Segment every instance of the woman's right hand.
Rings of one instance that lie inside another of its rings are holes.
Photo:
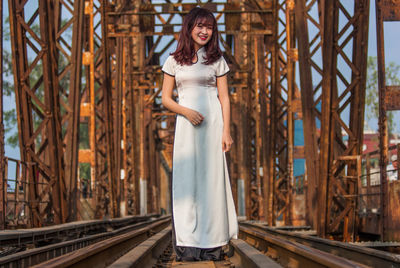
[[[200,113],[196,111],[191,109],[187,109],[183,115],[195,126],[201,124],[201,123],[204,119],[204,116]]]

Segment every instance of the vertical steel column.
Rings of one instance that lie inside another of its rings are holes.
[[[240,112],[241,114],[240,100],[238,97],[238,90],[241,90],[231,80],[229,86],[234,88],[235,92],[231,92],[230,91],[231,114],[231,135],[234,142],[230,152],[227,156],[227,162],[229,166],[229,170],[232,192],[235,205],[240,216],[245,212],[242,206],[241,199],[242,193],[240,187],[243,180],[240,176],[239,170],[240,156],[240,146],[239,131],[241,123]],[[225,14],[225,27],[226,31],[237,32],[240,30],[240,14]],[[226,43],[220,35],[220,41],[225,49],[225,56],[229,55],[228,61],[233,62],[234,56],[234,51],[231,49],[236,45],[233,34],[227,34],[226,39]],[[240,10],[239,4],[235,1],[230,0],[224,5],[224,9],[233,10]],[[238,80],[235,74],[229,77]],[[232,91],[232,88],[229,89]],[[232,69],[231,73],[233,73]]]
[[[137,44],[137,37],[126,38],[128,44],[128,57],[126,73],[126,89],[126,119],[125,123],[126,131],[126,138],[124,141],[124,153],[126,154],[125,182],[124,180],[126,190],[125,195],[126,205],[128,213],[135,215],[140,213],[139,193],[139,185],[138,172],[139,166],[137,163],[137,147],[138,147],[136,135],[135,96],[135,92],[133,88],[134,84],[133,79],[134,79],[133,72],[135,68],[136,61],[134,60],[138,57]],[[139,15],[133,15],[128,17],[129,24],[132,25],[133,30],[139,32]],[[139,6],[138,1],[134,1],[133,11],[136,12],[139,10]]]
[[[90,165],[90,185],[86,185],[89,189],[89,200],[83,200],[79,197],[79,210],[85,210],[87,213],[79,213],[82,215],[88,215],[88,218],[94,218],[98,207],[97,201],[97,197],[101,189],[98,183],[96,168],[97,159],[96,132],[96,118],[95,84],[97,80],[95,77],[95,61],[100,58],[99,55],[99,49],[97,45],[101,42],[94,42],[98,37],[102,38],[98,35],[100,24],[94,25],[94,15],[100,13],[95,10],[93,0],[86,0],[84,3],[84,15],[82,19],[82,28],[83,33],[82,42],[82,47],[83,51],[81,64],[86,67],[84,73],[84,79],[82,79],[82,83],[84,86],[81,94],[82,98],[79,100],[80,110],[80,115],[78,123],[79,127],[81,122],[87,123],[88,141],[89,148],[85,149],[79,148],[78,152],[79,156],[79,163],[85,163]],[[100,87],[97,83],[96,87]]]
[[[324,1],[298,0],[295,5],[296,15],[296,28],[298,41],[299,55],[301,94],[302,111],[303,117],[304,146],[306,162],[307,188],[306,215],[308,223],[315,229],[317,225],[317,213],[314,212],[317,210],[317,182],[319,166],[318,138],[317,134],[316,121],[319,117],[320,112],[316,106],[320,103],[320,99],[317,95],[321,88],[322,80],[322,59],[320,63],[315,57],[322,56],[322,36],[323,28],[321,16],[312,17],[311,10],[315,5],[322,6]],[[315,36],[310,36],[308,29],[308,22],[315,26],[317,30]]]
[[[252,195],[251,186],[251,152],[249,149],[251,145],[250,142],[250,109],[249,105],[251,104],[251,89],[249,86],[249,74],[245,72],[240,74],[240,79],[244,86],[237,89],[238,104],[240,108],[240,119],[238,129],[238,164],[239,178],[244,181],[245,211],[247,219],[252,219],[252,206],[251,193]],[[245,33],[239,36],[235,36],[235,57],[242,70],[248,70],[250,66],[250,38],[248,33],[250,29],[250,15],[242,12],[240,16],[241,18],[240,31]],[[245,1],[239,1],[240,11],[246,11]]]
[[[280,0],[273,1],[273,18],[274,24],[272,37],[267,41],[269,50],[271,54],[270,67],[271,76],[270,91],[270,127],[268,161],[269,198],[268,203],[269,214],[268,219],[268,224],[275,225],[278,219],[287,225],[291,224],[290,215],[290,206],[291,184],[293,172],[293,111],[292,107],[294,88],[294,74],[293,55],[295,55],[294,45],[293,10],[294,4],[292,1]],[[282,18],[280,13],[281,13],[290,18]]]
[[[115,194],[117,214],[120,214],[121,188],[121,170],[123,165],[122,160],[122,153],[123,155],[122,145],[123,140],[122,111],[124,86],[123,79],[124,81],[123,72],[124,66],[123,66],[126,55],[126,48],[124,47],[123,38],[109,38],[109,44],[113,43],[114,51],[111,62],[112,82],[111,81],[113,103],[112,116],[113,120],[112,124],[114,149],[115,157],[114,155],[115,165],[115,176],[114,180]],[[123,23],[123,16],[114,19],[114,23]],[[116,1],[116,8],[119,8],[123,1]]]
[[[90,75],[89,84],[86,89],[90,89],[90,93],[86,94],[90,96],[90,127],[91,155],[90,160],[95,167],[91,177],[94,185],[94,192],[95,218],[101,218],[106,216],[115,217],[119,216],[119,205],[116,194],[116,180],[118,176],[115,164],[115,157],[114,150],[115,146],[114,135],[112,128],[112,98],[111,93],[112,89],[111,78],[111,48],[108,38],[108,30],[107,25],[108,21],[107,14],[109,7],[108,1],[98,0],[87,2],[85,13],[89,15],[90,19],[86,22],[89,36],[88,40],[89,46],[88,61],[91,67],[89,74]]]
[[[265,74],[266,69],[265,66],[264,52],[265,52],[263,36],[257,36],[259,35],[253,37],[254,48],[251,50],[254,51],[254,74],[253,78],[255,82],[255,86],[252,88],[256,89],[254,93],[253,116],[255,119],[255,126],[256,134],[255,143],[256,163],[255,167],[256,179],[256,184],[254,188],[256,189],[258,208],[258,220],[265,220],[265,204],[263,192],[263,186],[262,181],[264,168],[263,153],[263,134],[267,129],[265,118],[267,117],[266,110],[266,102],[265,89],[266,91]]]
[[[112,217],[119,217],[119,204],[117,203],[116,188],[117,186],[116,181],[118,178],[116,170],[115,153],[114,155],[115,146],[113,140],[114,135],[112,125],[112,98],[111,91],[112,93],[111,77],[110,46],[108,38],[108,28],[107,30],[108,20],[107,14],[108,8],[108,0],[101,0],[100,6],[101,20],[101,24],[102,46],[101,50],[102,64],[102,81],[100,90],[102,91],[103,102],[104,128],[104,133],[105,139],[103,139],[106,145],[105,152],[106,152],[104,165],[107,170],[107,174],[101,174],[106,175],[105,178],[108,188],[108,194],[110,205],[109,215]]]
[[[57,30],[56,36],[57,56],[57,61],[60,67],[57,74],[60,88],[60,103],[64,109],[61,110],[66,112],[62,113],[63,130],[66,132],[63,138],[64,152],[64,163],[66,190],[65,194],[68,207],[68,221],[72,221],[77,219],[77,201],[79,197],[77,191],[78,156],[79,146],[79,123],[80,113],[82,57],[83,39],[83,23],[84,1],[74,1],[73,6],[63,1],[57,0],[55,3],[56,17],[55,26]],[[68,35],[64,37],[64,33],[68,32],[72,27],[72,40],[68,40]]]
[[[287,136],[286,140],[287,144],[287,164],[286,168],[287,184],[287,208],[286,206],[287,215],[285,221],[285,225],[292,225],[292,191],[294,180],[294,129],[295,97],[295,61],[297,61],[297,52],[295,38],[295,18],[294,14],[295,0],[286,0],[285,5],[286,7],[285,12],[286,22],[285,20],[286,27],[285,31],[286,37],[286,48],[281,48],[286,54],[286,91],[283,95],[287,95]]]
[[[387,86],[385,76],[385,62],[384,39],[383,21],[400,21],[400,4],[398,1],[376,0],[376,19],[377,41],[378,71],[379,104],[379,136],[380,162],[380,186],[381,190],[380,215],[380,225],[381,241],[390,238],[388,216],[390,212],[389,201],[389,194],[387,174],[386,168],[388,163],[388,147],[389,137],[386,112],[392,110],[400,110],[400,85]]]
[[[255,77],[259,82],[259,97],[260,113],[259,120],[260,136],[262,148],[262,161],[260,164],[262,167],[262,181],[261,185],[262,197],[262,205],[259,207],[264,211],[260,212],[260,219],[265,221],[268,219],[269,211],[269,205],[268,195],[269,189],[268,178],[268,159],[267,155],[269,151],[268,142],[268,138],[271,133],[269,129],[270,125],[269,117],[270,118],[269,112],[270,110],[268,80],[270,80],[270,73],[267,73],[266,59],[265,57],[266,47],[265,40],[269,37],[263,36],[264,38],[258,37],[257,48],[257,56],[255,59],[258,65],[258,71],[259,77]]]
[[[276,41],[278,38],[278,22],[273,24],[272,36],[269,36],[267,40],[267,52],[269,55],[269,61],[268,66],[271,79],[268,85],[269,91],[270,108],[269,113],[270,118],[269,121],[269,128],[270,132],[268,138],[268,150],[266,156],[268,164],[267,177],[267,204],[268,213],[267,220],[269,225],[271,226],[276,224],[276,217],[275,210],[276,206],[275,193],[275,183],[277,175],[275,167],[275,152],[277,136],[276,120],[278,120],[277,107],[277,96],[279,76],[279,49]],[[278,9],[278,0],[273,0],[273,20],[274,22],[278,21],[279,14]]]

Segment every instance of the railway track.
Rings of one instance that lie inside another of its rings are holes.
[[[296,242],[289,241],[289,240],[268,234],[250,227],[239,226],[239,237],[249,244],[273,259],[285,267],[339,267],[343,268],[368,267],[368,266],[351,261],[344,258],[309,247]]]
[[[398,255],[366,247],[357,246],[352,244],[320,238],[315,236],[272,228],[260,223],[248,222],[241,222],[240,227],[244,230],[250,230],[260,235],[260,237],[273,237],[278,238],[325,252],[354,262],[363,265],[374,267],[400,267],[400,256]],[[257,247],[261,250],[264,248]]]
[[[168,224],[170,220],[170,216],[156,218],[148,217],[145,221],[141,221],[112,231],[91,235],[85,237],[74,239],[37,248],[27,250],[16,253],[0,258],[0,267],[28,267],[57,257],[81,249],[108,239],[134,231],[148,227],[150,225],[159,223],[164,226]],[[154,232],[160,229],[150,229],[149,232]]]
[[[181,268],[198,267],[213,267],[217,268],[228,267],[244,268],[261,267],[273,268],[278,267],[391,267],[400,267],[398,260],[396,255],[375,250],[324,239],[266,227],[261,224],[250,222],[240,222],[239,239],[233,239],[225,249],[226,255],[225,260],[214,262],[210,261],[198,262],[176,262],[171,243],[171,235],[170,216],[140,223],[122,229],[98,240],[93,237],[86,247],[82,242],[80,247],[71,248],[67,253],[68,244],[50,245],[54,248],[42,249],[42,252],[34,254],[28,250],[25,257],[20,255],[18,263],[16,253],[8,257],[10,262],[4,263],[4,258],[0,259],[0,267],[26,267],[30,266],[39,267],[102,267],[122,268],[131,267],[177,267]],[[353,251],[347,252],[350,247]]]
[[[282,266],[278,264],[243,241],[241,240],[235,240],[230,243],[229,252],[230,258],[224,261],[216,262],[217,266],[213,261],[190,263],[178,263],[174,261],[174,257],[171,251],[171,226],[164,227],[167,222],[161,223],[153,223],[152,225],[115,237],[106,240],[84,248],[33,266],[36,268],[69,267],[110,267],[114,268],[137,267],[171,267],[178,266],[182,268],[201,264],[205,267],[239,267],[254,268],[258,267],[277,268]],[[160,263],[160,259],[164,255],[165,251],[169,251],[170,255]],[[153,230],[155,231],[163,227],[163,229],[154,234]]]
[[[82,236],[105,232],[108,230],[115,230],[134,224],[147,221],[152,218],[158,218],[159,214],[151,214],[143,216],[128,216],[121,218],[98,220],[92,220],[72,222],[68,223],[45,227],[28,229],[6,230],[0,231],[0,245],[3,247],[23,247],[27,245],[33,245],[47,242],[47,241],[63,239],[64,240],[82,237]]]

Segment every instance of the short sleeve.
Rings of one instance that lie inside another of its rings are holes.
[[[216,76],[218,77],[223,76],[229,72],[230,70],[228,65],[223,56],[222,55],[218,61],[217,59],[216,66]]]
[[[169,56],[165,62],[162,68],[162,72],[163,72],[171,76],[175,76],[175,72],[176,62],[173,56]]]

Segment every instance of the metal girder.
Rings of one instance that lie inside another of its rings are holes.
[[[140,200],[139,198],[140,194],[138,170],[139,170],[138,159],[138,146],[136,125],[135,106],[136,93],[133,89],[133,73],[138,64],[137,59],[140,53],[138,41],[138,37],[124,38],[128,50],[127,53],[127,58],[132,60],[127,61],[125,77],[126,83],[126,89],[124,95],[125,99],[124,100],[125,107],[123,110],[125,114],[124,123],[125,128],[124,143],[124,168],[125,172],[124,185],[124,193],[127,211],[127,214],[135,215],[140,213]],[[132,31],[139,32],[139,15],[132,15],[127,17],[127,23],[132,25]],[[139,11],[138,1],[134,1],[133,11]]]
[[[269,71],[271,78],[269,83],[270,93],[269,97],[270,101],[270,125],[269,130],[267,159],[268,163],[267,187],[268,195],[268,223],[275,226],[278,220],[287,226],[291,224],[291,200],[293,176],[293,153],[294,145],[293,141],[294,129],[294,92],[295,88],[294,79],[294,64],[296,52],[294,38],[294,17],[293,15],[294,1],[273,1],[273,21],[276,22],[273,27],[273,34],[267,42],[267,50],[270,54]],[[281,17],[280,13],[285,14],[285,20]]]
[[[57,73],[59,83],[59,87],[62,122],[62,128],[65,133],[63,137],[64,157],[65,187],[65,196],[68,207],[68,212],[67,221],[77,220],[77,201],[79,197],[77,190],[78,159],[79,137],[79,120],[80,114],[82,58],[83,36],[83,25],[84,1],[67,2],[58,0],[54,2],[55,8],[55,21],[57,57],[58,66]],[[72,38],[72,42],[68,39]]]
[[[123,123],[122,132],[114,136],[116,147],[122,138],[124,148],[116,155],[122,154],[119,167],[124,167],[124,196],[127,213],[140,213],[145,214],[152,211],[159,212],[159,177],[158,168],[160,164],[156,142],[158,141],[156,135],[159,123],[153,120],[152,111],[161,104],[154,100],[158,98],[160,78],[159,73],[152,74],[153,65],[158,65],[158,54],[154,53],[160,41],[161,35],[154,43],[152,38],[144,36],[132,36],[130,32],[142,32],[144,28],[150,32],[154,32],[154,16],[140,16],[133,13],[143,11],[151,11],[155,9],[150,3],[139,1],[118,1],[116,5],[115,12],[122,15],[111,24],[112,30],[109,38],[117,43],[117,55],[115,61],[118,69],[116,73],[118,78],[116,81],[117,91],[121,93],[122,103],[117,99],[115,107],[121,106],[121,113],[117,112],[114,114],[115,122],[121,119]],[[114,34],[113,29],[119,30],[119,34]],[[126,13],[129,9],[133,14]],[[123,32],[118,28],[122,26]],[[122,25],[129,25],[128,28]]]
[[[381,240],[392,239],[394,232],[397,232],[396,227],[391,226],[388,215],[390,214],[389,197],[389,186],[387,174],[389,135],[387,121],[387,111],[394,110],[400,110],[399,99],[400,101],[400,85],[392,85],[388,86],[386,83],[385,68],[384,32],[383,21],[400,21],[400,3],[396,1],[378,0],[375,2],[376,14],[377,47],[378,65],[378,78],[379,100],[379,127],[380,173],[380,187],[381,191],[380,198],[380,228]]]
[[[113,8],[109,1],[97,0],[90,0],[85,1],[84,36],[84,51],[82,64],[88,66],[85,75],[86,81],[81,104],[82,109],[81,116],[88,123],[89,135],[89,143],[90,149],[79,150],[79,162],[84,163],[90,163],[91,167],[91,175],[90,182],[93,194],[87,202],[81,204],[93,211],[94,217],[98,218],[109,217],[118,217],[120,213],[120,205],[118,192],[119,186],[119,171],[116,166],[116,146],[115,133],[113,130],[113,94],[111,93],[115,91],[115,77],[112,72],[115,68],[116,46],[108,38],[108,18],[105,14]]]
[[[362,151],[364,112],[364,104],[366,76],[369,0],[354,0],[350,9],[349,3],[343,4],[339,0],[325,2],[324,11],[323,58],[322,107],[320,154],[320,167],[318,209],[319,221],[317,227],[317,231],[320,236],[339,235],[344,241],[353,241],[356,237],[358,184],[360,183],[360,155]],[[341,19],[339,23],[339,12],[345,15]],[[339,64],[343,65],[339,69]]]
[[[244,181],[245,214],[248,219],[253,219],[258,209],[256,194],[252,189],[255,179],[252,175],[252,146],[251,141],[253,139],[253,134],[254,127],[251,126],[251,87],[251,75],[247,72],[241,72],[234,75],[241,83],[240,87],[236,88],[237,100],[237,114],[232,116],[239,118],[237,125],[237,135],[234,139],[238,146],[237,151],[238,177]],[[235,50],[233,51],[235,59],[241,70],[249,70],[251,62],[250,61],[251,54],[250,53],[250,37],[248,33],[250,30],[250,22],[251,22],[249,14],[243,13],[240,16],[239,30],[244,33],[239,36],[234,34],[234,44]],[[245,8],[245,1],[232,1],[238,8],[244,10]]]
[[[301,34],[297,34],[299,54],[299,64],[302,68],[299,68],[301,88],[301,96],[304,139],[305,146],[304,146],[306,162],[307,187],[306,214],[308,223],[314,228],[316,228],[318,219],[318,214],[314,212],[317,210],[317,186],[319,166],[319,148],[318,139],[319,137],[316,124],[320,122],[321,107],[322,65],[323,15],[322,11],[325,0],[316,1],[314,0],[298,0],[295,6],[296,16],[296,31]]]
[[[117,217],[119,214],[119,204],[117,203],[116,188],[116,181],[119,177],[115,165],[115,145],[113,137],[112,105],[111,62],[111,47],[108,38],[108,18],[106,14],[109,4],[107,0],[94,1],[93,7],[95,8],[94,14],[98,13],[100,17],[100,23],[94,26],[96,28],[101,26],[101,32],[96,35],[99,40],[96,40],[100,46],[96,52],[96,57],[95,83],[98,83],[99,88],[95,88],[97,99],[95,106],[96,114],[96,136],[96,180],[98,180],[98,186],[96,187],[98,192],[97,199],[96,215],[99,217],[107,215],[111,217]]]
[[[10,27],[12,48],[14,80],[18,119],[19,137],[21,156],[22,160],[29,163],[27,172],[29,187],[30,226],[40,226],[55,223],[61,223],[66,221],[68,212],[67,205],[65,201],[65,184],[63,168],[63,148],[61,132],[61,124],[59,90],[58,84],[55,33],[55,4],[44,0],[39,1],[33,11],[31,5],[26,11],[26,1],[9,0]],[[39,27],[38,32],[31,27],[35,24]]]

